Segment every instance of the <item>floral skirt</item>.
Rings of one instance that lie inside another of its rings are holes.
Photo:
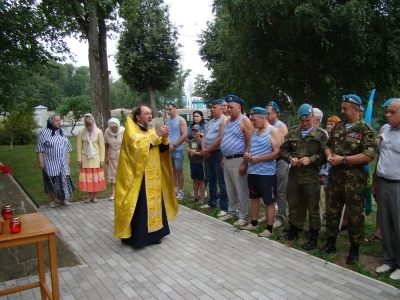
[[[58,200],[67,200],[72,198],[75,187],[73,182],[70,176],[68,175],[48,176],[43,170],[44,192],[47,194],[53,193],[55,196]]]
[[[92,192],[96,192],[101,191],[106,189],[106,184],[105,179],[104,172],[103,168],[80,168],[79,185],[79,190],[81,191]]]

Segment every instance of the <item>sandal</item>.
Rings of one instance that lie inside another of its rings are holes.
[[[365,238],[365,242],[373,242],[377,240],[381,240],[381,238],[380,238],[373,233],[369,235],[368,238]]]
[[[92,200],[93,203],[97,203],[99,201],[95,198],[93,199]]]

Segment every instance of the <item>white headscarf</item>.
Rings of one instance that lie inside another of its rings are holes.
[[[109,134],[113,136],[117,136],[123,133],[125,128],[122,126],[120,126],[120,121],[116,118],[112,117],[108,122],[108,126],[107,130]],[[117,131],[115,134],[113,131],[111,128],[111,127],[115,127],[113,126],[117,125]]]
[[[93,159],[95,155],[95,153],[93,143],[97,136],[97,127],[95,121],[93,117],[90,113],[88,113],[84,115],[84,120],[88,117],[90,117],[92,119],[93,123],[92,127],[92,131],[90,135],[86,127],[85,126],[84,132],[85,130],[84,135],[88,143],[88,149],[87,154],[86,154],[89,159]]]

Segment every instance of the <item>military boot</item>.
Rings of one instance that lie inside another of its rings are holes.
[[[347,257],[346,264],[348,265],[352,265],[358,262],[359,260],[359,245],[353,244],[351,244],[351,247],[349,251],[349,256]]]
[[[318,251],[318,254],[330,254],[336,252],[336,245],[335,247],[336,241],[336,237],[328,237],[327,243],[322,249]]]
[[[299,239],[298,234],[298,227],[291,224],[290,223],[290,228],[288,232],[283,235],[278,237],[279,240],[297,240]]]
[[[302,246],[303,249],[307,251],[315,249],[317,245],[318,236],[319,234],[319,230],[317,229],[310,229],[309,234],[309,240],[306,244]]]

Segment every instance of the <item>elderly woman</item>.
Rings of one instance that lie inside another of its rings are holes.
[[[77,141],[77,158],[80,169],[79,184],[79,190],[88,192],[88,198],[84,203],[94,202],[94,203],[98,202],[96,196],[97,192],[101,191],[106,189],[105,177],[103,167],[105,159],[105,152],[104,137],[102,131],[97,128],[94,118],[91,114],[85,114],[84,119],[84,125],[86,126],[79,131]]]
[[[115,187],[116,173],[118,162],[119,155],[124,131],[124,127],[120,125],[120,121],[116,118],[111,118],[108,122],[108,127],[105,131],[104,137],[105,141],[105,161],[108,166],[107,177],[107,182],[110,182],[112,187],[112,194],[109,199],[110,201],[114,200],[115,192]]]
[[[69,165],[70,161],[70,152],[72,151],[72,147],[64,131],[60,128],[61,122],[61,118],[59,114],[54,114],[47,120],[47,128],[42,130],[38,136],[36,149],[39,167],[43,172],[44,190],[48,197],[50,207],[54,208],[56,206],[55,197],[59,200],[61,205],[70,205],[68,199],[72,198],[75,187],[71,178]]]

